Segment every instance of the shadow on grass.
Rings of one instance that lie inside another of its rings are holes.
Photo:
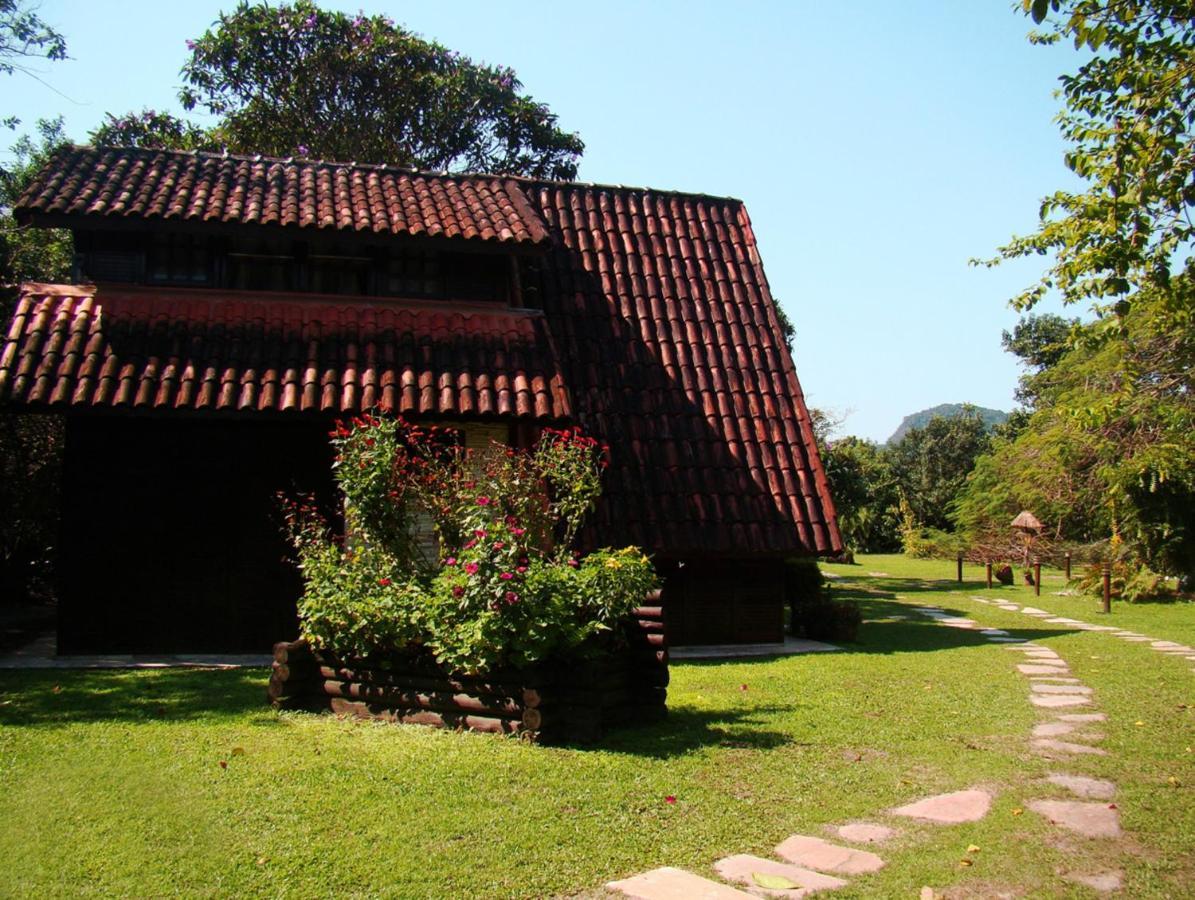
[[[7,670],[0,673],[0,726],[66,727],[73,724],[103,722],[147,723],[244,718],[246,713],[261,712],[251,720],[252,724],[279,725],[278,717],[267,705],[265,693],[268,674],[260,669],[212,670],[186,669],[159,669],[155,670]]]
[[[712,710],[699,710],[687,707],[669,707],[667,719],[650,725],[632,726],[611,730],[600,742],[590,745],[569,745],[569,749],[584,750],[588,749],[661,759],[684,755],[690,752],[717,747],[753,750],[766,750],[784,746],[809,746],[790,734],[760,728],[778,713],[790,713],[793,707],[771,705],[741,709],[727,708]]]

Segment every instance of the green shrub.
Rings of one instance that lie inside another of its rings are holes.
[[[810,602],[798,603],[794,605],[794,624],[803,636],[811,640],[831,642],[853,642],[857,640],[859,629],[862,623],[862,613],[857,604],[852,601],[822,597]]]
[[[902,549],[905,554],[914,558],[954,558],[964,549],[962,537],[934,528],[921,525],[915,517],[909,504],[902,498],[900,502],[901,524],[900,528]]]
[[[547,431],[530,452],[496,446],[476,454],[461,448],[448,430],[413,427],[399,420],[368,415],[337,426],[331,437],[337,450],[335,475],[345,499],[345,537],[335,536],[308,502],[290,502],[286,515],[306,587],[299,609],[302,636],[318,647],[353,657],[428,652],[450,670],[474,674],[502,666],[526,666],[572,650],[592,635],[612,631],[656,584],[651,563],[637,548],[602,550],[583,557],[571,552],[571,540],[598,497],[607,449],[578,431]],[[423,559],[410,524],[421,510],[431,514],[439,540],[439,560]]]
[[[1129,559],[1120,559],[1112,563],[1110,585],[1111,597],[1128,602],[1141,602],[1171,599],[1175,596],[1164,576],[1152,570],[1143,563]],[[1103,566],[1097,563],[1084,566],[1075,580],[1076,588],[1086,594],[1103,598]]]

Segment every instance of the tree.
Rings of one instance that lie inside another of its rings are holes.
[[[434,42],[424,40],[382,16],[349,15],[321,10],[308,0],[277,6],[242,2],[232,14],[220,16],[213,28],[188,44],[190,55],[183,67],[180,100],[186,110],[201,110],[219,120],[207,135],[187,123],[152,112],[109,119],[92,137],[99,142],[186,148],[211,145],[243,153],[379,162],[422,169],[487,172],[566,180],[574,178],[584,145],[578,136],[560,130],[555,114],[524,93],[513,69],[477,63]]]
[[[874,442],[850,436],[823,445],[819,450],[838,516],[838,523],[845,545],[853,550],[866,553],[891,552],[900,549],[898,507],[899,493],[886,450]]]
[[[1021,508],[1032,509],[1057,538],[1087,542],[1116,535],[1141,559],[1164,573],[1195,574],[1195,322],[1173,317],[1173,301],[1195,304],[1195,285],[1186,276],[1173,278],[1169,290],[1145,289],[1136,294],[1131,308],[1119,317],[1121,326],[1109,333],[1098,320],[1081,328],[1074,346],[1053,367],[1039,375],[1037,408],[1016,438],[997,440],[991,455],[980,460],[958,505],[957,523],[971,535],[998,530]]]
[[[39,136],[37,142],[28,136],[21,137],[11,149],[15,161],[0,173],[0,290],[5,295],[11,294],[12,288],[24,281],[68,281],[72,272],[73,246],[69,230],[47,229],[19,225],[11,214],[12,208],[34,175],[40,170],[54,150],[66,142],[63,129],[63,121],[60,117],[52,120],[40,120],[37,124]],[[0,313],[7,312],[9,296],[0,296]]]
[[[217,138],[211,131],[167,113],[144,108],[140,113],[132,113],[118,117],[109,113],[102,124],[90,133],[89,138],[94,146],[141,147],[152,149],[220,151],[222,147]]]
[[[892,469],[898,487],[919,523],[933,528],[947,530],[952,528],[949,511],[979,457],[989,449],[990,439],[987,426],[974,407],[965,407],[961,414],[949,417],[935,416],[925,427],[912,429],[889,450]]]
[[[1195,147],[1192,143],[1195,102],[1195,4],[1189,0],[1022,0],[1024,12],[1045,29],[1031,34],[1031,40],[1045,45],[1068,39],[1091,53],[1075,74],[1061,76],[1064,109],[1058,119],[1063,136],[1072,145],[1065,157],[1067,166],[1090,185],[1085,192],[1058,191],[1042,200],[1039,229],[1032,235],[1013,238],[989,264],[1024,256],[1053,255],[1053,262],[1040,281],[1012,299],[1015,307],[1028,310],[1050,290],[1057,290],[1065,302],[1091,301],[1124,313],[1134,291],[1149,287],[1166,295],[1174,270],[1191,271],[1195,266],[1190,254],[1195,231],[1191,213],[1195,197]]]
[[[1005,351],[1012,353],[1030,370],[1020,378],[1016,394],[1017,400],[1029,407],[1035,406],[1043,381],[1047,381],[1041,375],[1057,364],[1070,348],[1070,337],[1079,324],[1079,319],[1067,319],[1054,314],[1030,315],[1022,316],[1012,332],[1002,331],[1002,345]],[[1014,422],[1012,430],[1016,429],[1018,423]]]
[[[11,74],[20,72],[39,80],[37,75],[28,65],[29,60],[38,59],[61,60],[66,58],[66,43],[64,37],[40,18],[36,13],[19,0],[0,0],[0,74]],[[2,124],[13,130],[19,123],[19,119],[10,116],[3,119]]]

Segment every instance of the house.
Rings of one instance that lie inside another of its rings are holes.
[[[381,406],[411,418],[458,424],[471,443],[496,438],[528,446],[543,426],[577,423],[612,446],[603,497],[582,538],[588,546],[638,544],[654,556],[665,579],[664,603],[674,643],[778,640],[782,634],[785,559],[841,551],[835,515],[793,362],[785,346],[746,210],[738,200],[649,189],[417,172],[383,166],[182,152],[74,147],[58,152],[17,204],[20,223],[72,230],[76,248],[74,285],[24,285],[0,349],[0,408],[62,414],[66,422],[60,630],[61,651],[255,651],[293,635],[299,583],[276,527],[276,491],[331,491],[327,430],[334,418]]]

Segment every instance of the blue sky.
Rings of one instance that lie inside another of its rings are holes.
[[[1000,347],[1000,333],[1017,322],[1005,300],[1040,275],[1045,259],[988,270],[968,267],[969,258],[988,256],[1011,235],[1032,230],[1041,196],[1074,182],[1062,163],[1063,146],[1055,125],[1057,77],[1080,61],[1070,47],[1035,48],[1024,39],[1030,24],[1007,0],[961,2],[684,2],[505,5],[412,1],[365,5],[476,59],[513,66],[530,93],[587,142],[580,179],[735,196],[747,202],[773,292],[797,327],[796,364],[808,402],[847,416],[841,432],[884,440],[906,414],[942,402],[967,402],[1009,410],[1019,369]],[[104,115],[149,107],[179,111],[176,96],[186,39],[201,34],[232,1],[43,0],[39,13],[66,35],[71,61],[37,67],[48,87],[18,74],[5,79],[2,109],[26,120],[63,113],[71,137],[80,142]],[[360,3],[322,5],[357,11]]]

